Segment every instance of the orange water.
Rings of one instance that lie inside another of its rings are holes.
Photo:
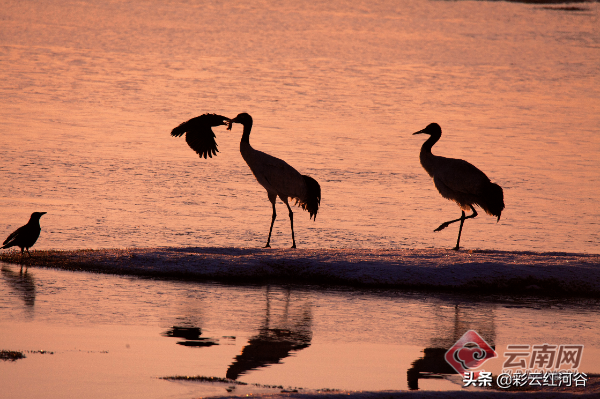
[[[170,137],[170,130],[183,121],[209,111],[232,117],[241,111],[250,113],[255,121],[251,144],[282,159],[321,182],[323,201],[316,222],[309,221],[307,212],[296,209],[295,227],[299,247],[451,248],[456,241],[457,225],[437,234],[432,231],[442,222],[460,216],[458,207],[440,196],[417,160],[424,137],[410,135],[434,121],[442,125],[443,135],[433,153],[469,160],[504,188],[506,207],[499,224],[486,214],[467,222],[461,243],[467,248],[520,250],[597,252],[599,242],[600,98],[599,3],[584,3],[584,11],[559,11],[521,3],[472,1],[382,1],[366,3],[336,0],[328,2],[211,2],[159,1],[0,2],[0,237],[26,222],[31,211],[44,211],[43,232],[35,248],[83,248],[167,246],[262,246],[265,242],[272,211],[264,189],[258,185],[238,152],[241,127],[215,129],[220,151],[216,159],[199,159],[183,140]],[[279,248],[291,245],[287,212],[280,202],[272,244]]]
[[[16,266],[0,265],[0,350],[24,351],[26,358],[14,362],[0,361],[0,383],[5,397],[18,398],[54,397],[119,398],[187,398],[226,394],[231,384],[208,384],[166,381],[159,377],[186,376],[227,377],[237,369],[236,381],[256,384],[303,388],[308,392],[323,388],[347,390],[408,390],[411,369],[427,374],[446,364],[443,358],[430,358],[423,364],[424,351],[434,348],[448,349],[469,329],[475,329],[498,352],[498,358],[489,360],[484,367],[496,375],[501,372],[507,345],[584,344],[580,372],[600,373],[600,325],[598,300],[488,297],[441,294],[402,293],[391,290],[322,289],[317,287],[269,286],[231,286],[152,280],[32,268],[21,274]],[[167,335],[175,327],[200,329],[201,336],[219,344],[209,347],[184,346],[177,343],[193,341]],[[461,378],[456,374],[445,379],[419,379],[415,382],[420,390],[461,390]],[[272,389],[264,391],[251,385],[235,387],[235,393],[280,392]]]

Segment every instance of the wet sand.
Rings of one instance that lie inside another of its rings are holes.
[[[25,267],[35,266],[104,273],[199,281],[262,283],[272,282],[301,284],[338,285],[367,288],[389,288],[465,292],[583,296],[600,296],[600,255],[580,254],[523,252],[415,249],[391,250],[361,249],[258,249],[189,247],[185,248],[148,248],[59,251],[50,250],[32,251],[32,258],[22,257],[15,251],[2,252],[0,261],[21,264]]]

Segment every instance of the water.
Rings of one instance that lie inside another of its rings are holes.
[[[215,129],[220,152],[216,158],[202,161],[182,140],[169,137],[170,130],[181,122],[209,111],[232,117],[243,111],[255,117],[251,143],[319,180],[323,190],[322,207],[315,222],[296,209],[295,227],[298,246],[309,248],[449,248],[455,245],[456,228],[433,234],[439,223],[459,216],[458,207],[440,197],[417,160],[423,137],[410,135],[434,120],[442,126],[443,136],[433,153],[470,160],[504,188],[506,205],[500,224],[486,214],[467,222],[461,243],[467,248],[599,253],[600,93],[600,6],[596,1],[582,4],[583,11],[550,10],[538,5],[507,2],[465,1],[279,2],[93,1],[0,1],[0,238],[26,222],[32,211],[47,211],[37,249],[179,246],[255,247],[264,245],[271,213],[264,189],[257,184],[238,152],[241,127]],[[31,268],[25,276],[16,267],[3,265],[0,283],[0,349],[23,350],[28,358],[12,363],[0,362],[0,383],[9,396],[188,397],[224,394],[224,387],[165,381],[157,377],[176,375],[223,376],[252,339],[279,328],[299,337],[281,363],[246,371],[239,381],[311,388],[364,389],[408,389],[407,372],[428,348],[451,345],[460,328],[475,328],[501,352],[509,343],[585,343],[583,371],[599,374],[598,304],[594,301],[542,301],[537,298],[472,298],[377,291],[329,291],[303,287],[234,287],[79,274]],[[221,344],[202,348],[177,345],[178,338],[163,336],[174,326],[202,328],[202,335]],[[280,205],[271,245],[281,248],[291,245],[285,209]],[[460,384],[447,380],[418,380],[419,389],[458,389]]]
[[[22,398],[37,397],[164,397],[183,398],[225,395],[232,384],[206,384],[165,380],[161,377],[184,376],[228,377],[244,383],[304,388],[304,393],[324,388],[346,390],[459,390],[463,387],[459,375],[443,379],[414,378],[414,372],[439,372],[448,367],[443,359],[425,355],[435,348],[450,348],[468,329],[474,329],[499,352],[499,357],[488,361],[484,367],[498,375],[505,360],[502,356],[509,344],[584,344],[581,370],[589,374],[600,372],[599,302],[595,299],[558,299],[542,301],[534,297],[487,297],[413,293],[390,290],[326,290],[315,287],[281,286],[233,286],[150,280],[125,277],[30,268],[26,273],[20,273],[18,267],[3,264],[0,273],[0,322],[1,350],[23,351],[26,357],[14,362],[0,361],[0,384],[5,395]],[[234,387],[234,394],[280,392],[251,385]],[[196,336],[183,334],[181,329],[196,330]],[[199,346],[208,340],[218,345]]]
[[[450,248],[455,244],[456,228],[433,234],[439,223],[460,216],[457,206],[441,197],[417,160],[423,137],[410,135],[434,121],[442,125],[443,135],[433,153],[470,160],[504,188],[506,208],[499,223],[485,215],[467,223],[461,242],[468,248],[587,252],[596,253],[600,240],[598,171],[600,167],[599,3],[584,3],[582,11],[551,10],[532,4],[476,1],[382,1],[363,3],[339,0],[328,2],[216,2],[156,1],[2,2],[0,34],[0,196],[2,200],[0,236],[25,223],[32,211],[47,211],[37,248],[92,248],[203,245],[243,247],[265,245],[271,210],[264,189],[257,184],[238,152],[241,126],[216,129],[220,153],[215,159],[200,160],[183,140],[170,137],[170,130],[181,122],[208,111],[233,117],[240,112],[250,112],[255,122],[251,140],[254,147],[284,159],[301,172],[317,178],[323,189],[322,207],[314,224],[300,209],[295,217],[298,246],[320,248]],[[272,245],[286,248],[291,242],[285,209],[280,202]]]

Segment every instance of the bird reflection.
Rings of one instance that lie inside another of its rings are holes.
[[[179,345],[190,347],[207,347],[215,345],[219,345],[220,340],[218,338],[202,337],[202,329],[204,316],[203,313],[203,302],[195,299],[183,300],[179,305],[180,308],[177,315],[173,320],[169,320],[174,324],[172,328],[162,333],[164,337],[181,338],[184,339],[176,342]]]
[[[23,300],[26,307],[29,308],[33,308],[35,301],[35,283],[33,278],[29,272],[21,270],[18,274],[6,266],[2,266],[1,270],[3,279],[14,291],[20,295]]]
[[[178,346],[179,345],[194,347],[206,347],[215,345],[219,344],[217,340],[212,338],[201,337],[202,332],[200,328],[196,327],[183,327],[173,326],[171,330],[166,331],[163,335],[169,337],[183,338],[185,340],[177,342]]]
[[[275,364],[279,364],[281,360],[291,355],[291,352],[301,350],[310,346],[312,339],[312,315],[309,307],[305,307],[298,312],[290,314],[290,290],[287,291],[284,308],[280,317],[274,317],[271,313],[271,298],[267,287],[266,298],[266,314],[262,325],[257,335],[249,339],[248,343],[243,349],[240,355],[236,356],[233,363],[229,367],[226,374],[227,379],[235,380],[240,376],[251,370]]]
[[[418,379],[436,379],[443,378],[442,374],[456,374],[456,371],[449,365],[445,359],[446,352],[469,330],[474,330],[493,348],[495,348],[495,328],[493,320],[493,309],[489,307],[483,306],[475,308],[467,307],[461,309],[457,303],[454,309],[453,323],[452,327],[441,325],[440,331],[445,331],[440,336],[432,339],[429,347],[424,348],[424,356],[414,361],[411,368],[407,370],[407,374],[408,386],[410,390],[419,390]],[[443,319],[443,315],[440,315],[440,319]]]

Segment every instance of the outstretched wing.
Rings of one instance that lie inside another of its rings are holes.
[[[186,133],[186,141],[191,148],[202,157],[206,158],[215,155],[218,151],[214,133],[211,128],[214,126],[226,125],[230,119],[223,116],[214,114],[205,114],[191,119],[181,124],[172,130],[171,135],[175,137],[179,137]]]

